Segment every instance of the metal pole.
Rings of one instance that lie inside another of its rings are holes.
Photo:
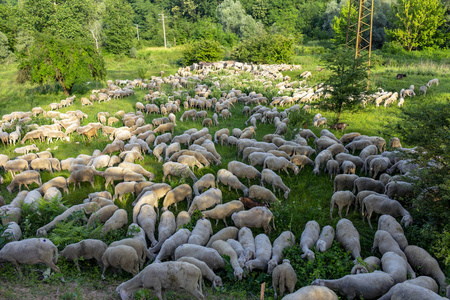
[[[374,1],[372,0],[371,3],[371,14],[370,27],[370,31],[369,48],[369,53],[368,70],[368,75],[367,86],[367,90],[369,90],[370,81],[370,77],[371,55],[372,37],[373,19]]]

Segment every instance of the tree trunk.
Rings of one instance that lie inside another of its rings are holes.
[[[341,116],[342,109],[342,107],[340,104],[338,111],[338,116],[337,117],[336,124],[340,122],[339,121]]]

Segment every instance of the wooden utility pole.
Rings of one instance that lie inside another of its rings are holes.
[[[162,24],[163,28],[164,42],[165,49],[167,49],[166,39],[165,28],[165,23],[164,18],[165,20],[164,13],[160,13],[162,14],[158,14],[161,16]]]
[[[139,25],[137,24],[133,24],[136,26],[137,32],[137,38],[139,42],[139,30],[138,29]]]

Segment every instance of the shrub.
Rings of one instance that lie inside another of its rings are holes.
[[[131,47],[130,49],[129,56],[131,58],[137,58],[137,49],[135,47]]]
[[[218,61],[223,59],[223,51],[219,42],[212,40],[202,40],[186,45],[183,51],[183,60],[186,65],[190,65],[193,63],[197,63],[201,61],[209,62]]]

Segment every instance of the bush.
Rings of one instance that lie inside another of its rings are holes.
[[[254,38],[243,41],[236,47],[232,50],[231,57],[242,62],[267,63],[267,64],[284,63],[290,63],[294,54],[293,43],[294,42],[293,38],[278,34],[265,34]]]
[[[137,49],[135,47],[131,47],[130,49],[129,56],[131,58],[137,58]]]
[[[202,40],[186,45],[182,52],[183,54],[183,59],[185,64],[188,65],[202,61],[209,62],[218,61],[223,59],[223,50],[219,42],[212,40]]]

